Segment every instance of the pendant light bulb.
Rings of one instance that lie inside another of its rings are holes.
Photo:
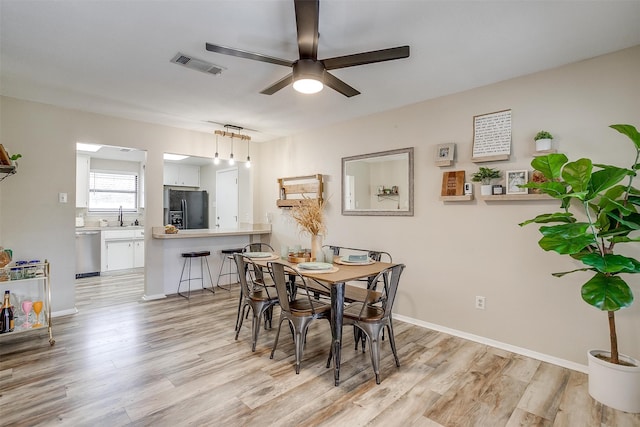
[[[245,165],[247,169],[251,167],[250,152],[250,146],[248,138],[247,140],[247,157]]]
[[[218,134],[216,134],[216,150],[214,158],[214,164],[217,165],[220,163],[220,160],[218,152]]]
[[[231,139],[231,150],[230,157],[228,163],[230,165],[234,165],[235,163],[233,152],[233,136]]]

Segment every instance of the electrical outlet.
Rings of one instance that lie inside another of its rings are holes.
[[[478,309],[484,310],[485,308],[485,297],[483,296],[476,296],[475,303],[475,308]]]

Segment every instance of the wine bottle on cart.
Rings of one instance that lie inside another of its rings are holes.
[[[0,333],[5,333],[14,331],[14,317],[13,310],[10,303],[10,291],[6,290],[4,296],[4,302],[1,309],[0,314]]]

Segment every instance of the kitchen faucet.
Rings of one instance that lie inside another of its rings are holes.
[[[122,206],[120,206],[119,209],[118,220],[121,227],[123,226],[123,213]]]

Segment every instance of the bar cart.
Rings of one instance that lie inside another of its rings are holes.
[[[55,343],[52,331],[50,274],[50,264],[46,259],[44,262],[36,261],[27,262],[23,261],[13,262],[0,269],[0,290],[4,293],[8,289],[11,293],[11,301],[14,306],[14,319],[20,319],[15,322],[14,332],[0,334],[0,339],[19,334],[47,328],[49,336],[49,342],[52,347]],[[23,306],[29,310],[24,312]],[[33,318],[34,322],[29,322]]]

